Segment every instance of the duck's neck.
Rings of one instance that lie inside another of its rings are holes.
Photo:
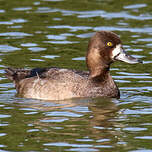
[[[102,92],[106,94],[106,96],[115,97],[119,98],[120,97],[120,93],[118,88],[116,84],[112,78],[112,76],[111,76],[109,71],[110,65],[108,66],[109,65],[105,66],[105,65],[103,66],[97,66],[92,69],[88,69],[90,70],[89,79],[91,79],[91,80],[96,86],[100,86],[101,87],[102,85]]]
[[[111,67],[107,66],[103,66],[99,65],[101,66],[97,66],[92,69],[89,69],[90,73],[89,74],[89,78],[94,80],[103,81],[107,79],[109,75],[109,68]]]
[[[94,80],[103,81],[108,77],[106,76],[110,74],[109,73],[110,64],[105,63],[104,60],[98,59],[96,58],[98,57],[94,58],[94,56],[88,56],[87,59],[87,64],[89,71],[89,78]]]

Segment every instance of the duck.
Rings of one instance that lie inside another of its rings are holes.
[[[20,97],[26,98],[30,98],[46,100],[62,100],[76,98],[92,98],[101,97],[120,98],[120,93],[119,89],[117,85],[110,74],[110,65],[116,61],[122,61],[131,64],[142,63],[141,60],[130,55],[123,49],[122,43],[118,35],[113,32],[109,31],[98,31],[90,38],[86,55],[86,64],[89,71],[81,71],[73,69],[65,69],[56,67],[38,68],[31,69],[9,68],[5,69],[5,76],[10,80],[14,82],[17,93]]]

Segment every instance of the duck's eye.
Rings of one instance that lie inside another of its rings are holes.
[[[113,47],[113,43],[111,42],[107,42],[107,46],[111,47],[112,45]]]

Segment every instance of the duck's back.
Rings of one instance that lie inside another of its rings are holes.
[[[54,68],[50,68],[42,69],[37,68],[35,69],[30,70],[18,69],[6,69],[6,75],[9,79],[14,81],[15,83],[18,94],[23,97],[30,98],[42,99],[51,100],[49,99],[56,100],[60,100],[68,98],[78,97],[82,95],[82,90],[86,90],[88,83],[88,73],[86,72],[76,71],[65,69]]]
[[[6,69],[6,75],[9,79],[14,81],[18,94],[23,97],[50,100],[61,100],[69,98],[82,97],[86,97],[107,96],[117,96],[118,94],[117,87],[110,76],[109,82],[107,81],[101,84],[96,83],[88,78],[88,72],[84,72],[80,71],[66,69],[52,68],[45,68],[43,69],[37,68],[35,69],[30,70],[16,69]],[[105,84],[108,83],[110,84]]]

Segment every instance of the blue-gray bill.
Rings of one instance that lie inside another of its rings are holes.
[[[122,51],[118,54],[115,56],[115,60],[123,61],[124,62],[132,64],[141,63],[143,63],[143,61],[130,55],[128,55],[124,50]]]

